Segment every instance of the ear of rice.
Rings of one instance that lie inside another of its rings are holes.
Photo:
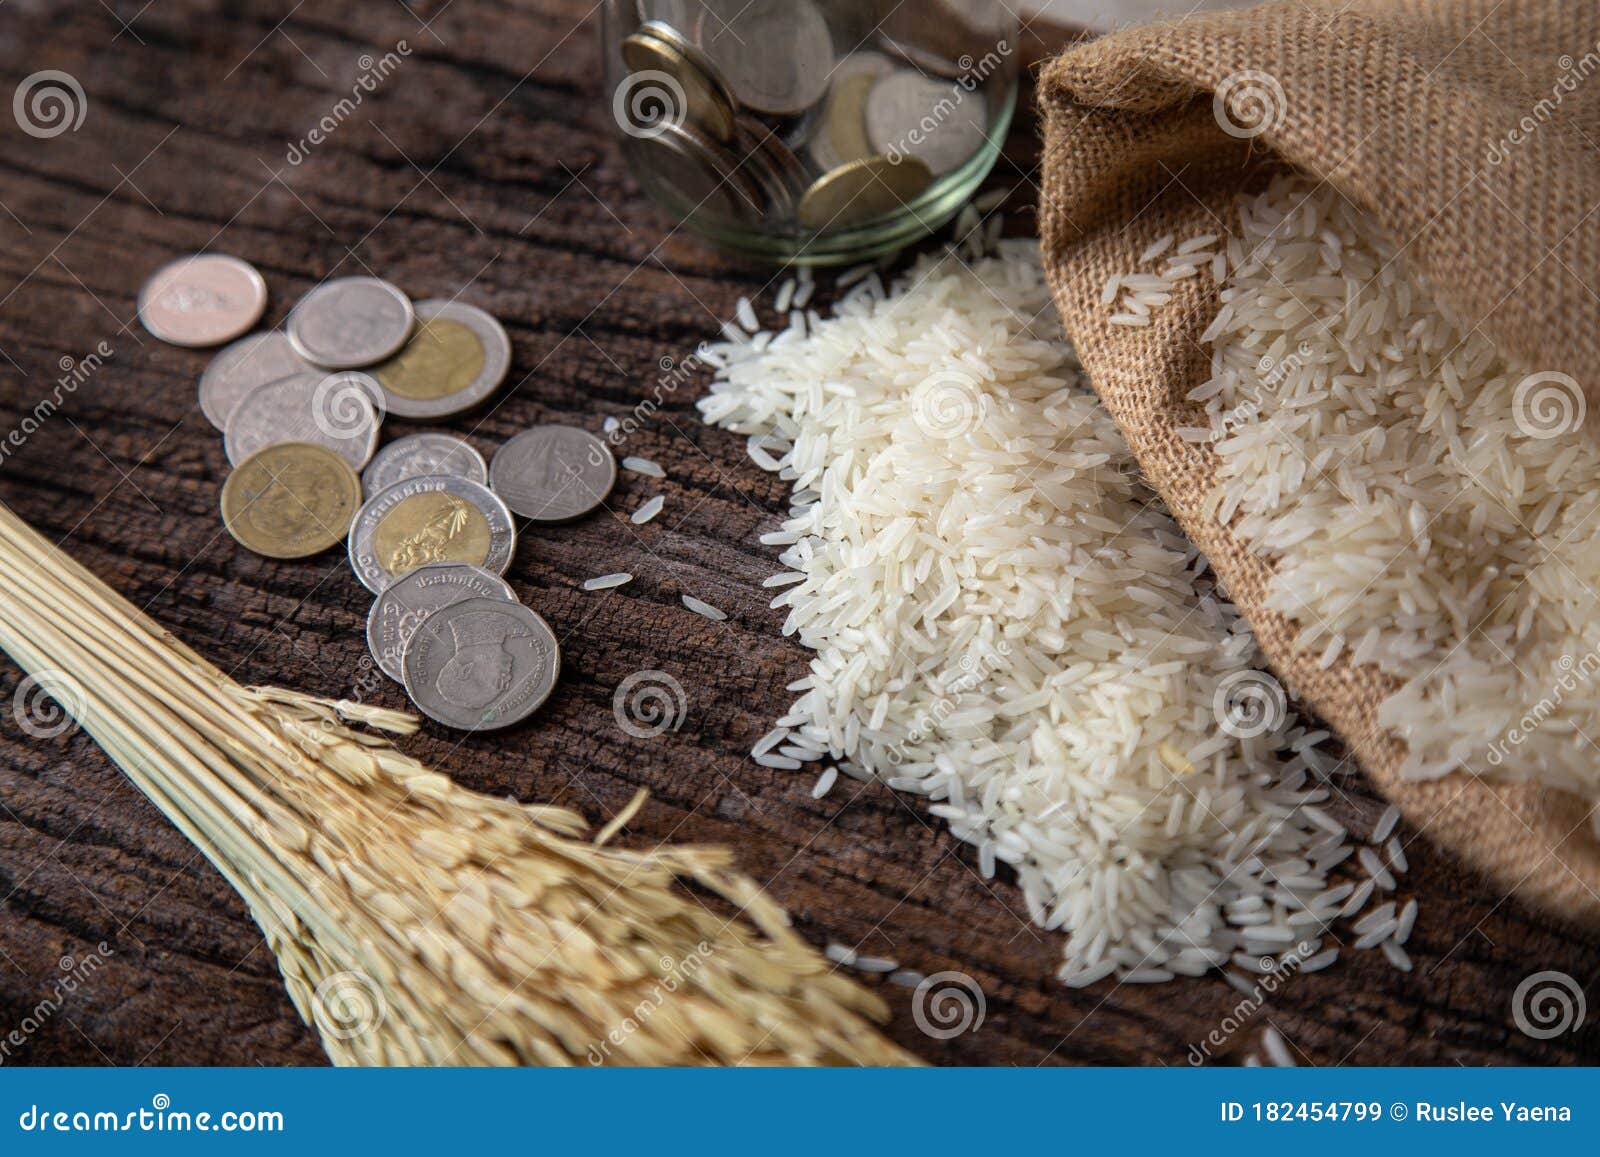
[[[901,1063],[911,1059],[870,1027],[886,1010],[876,997],[839,976],[789,928],[786,915],[717,848],[667,847],[634,852],[603,846],[643,801],[637,798],[591,843],[577,814],[470,793],[375,736],[347,728],[345,718],[405,734],[416,728],[412,716],[268,688],[242,688],[174,639],[0,505],[0,645],[40,682],[241,893],[275,954],[292,999],[337,1064],[504,1064]],[[716,912],[684,882],[723,898],[729,910]]]

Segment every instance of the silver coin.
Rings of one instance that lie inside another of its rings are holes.
[[[514,555],[516,540],[514,524],[506,504],[487,487],[464,478],[436,475],[404,480],[377,493],[357,511],[349,538],[348,553],[353,571],[367,589],[379,594],[398,579],[423,565],[448,562],[475,565],[495,574],[505,574]]]
[[[142,324],[154,336],[167,343],[190,347],[210,347],[231,341],[252,329],[266,308],[268,290],[262,275],[249,263],[228,255],[203,253],[171,262],[157,271],[140,290],[136,307]]]
[[[501,578],[479,567],[463,564],[431,564],[420,567],[399,579],[378,595],[369,611],[367,622],[367,641],[370,653],[382,671],[397,682],[404,682],[402,660],[405,646],[420,625],[437,612],[468,598],[487,598],[515,603],[517,599],[510,586]]]
[[[347,277],[326,281],[306,294],[290,313],[285,332],[299,353],[314,364],[335,369],[358,368],[382,361],[400,350],[409,339],[414,321],[413,305],[404,293],[390,283],[374,277]]]
[[[475,597],[453,604],[425,620],[410,638],[403,655],[403,681],[408,695],[419,711],[448,726],[474,731],[507,727],[523,720],[547,700],[554,689],[560,667],[560,643],[544,619],[525,605]]]
[[[291,375],[317,372],[317,368],[298,355],[282,331],[269,331],[249,335],[226,346],[215,355],[202,373],[199,386],[199,403],[205,417],[219,430],[225,430],[228,417],[239,401],[254,388]]]
[[[456,415],[481,404],[504,382],[511,363],[511,342],[503,326],[490,313],[469,304],[442,299],[430,299],[415,304],[416,330],[398,353],[369,370],[384,393],[386,413],[399,417],[429,419]]]
[[[977,154],[986,145],[988,123],[982,95],[946,81],[930,79],[913,70],[900,70],[877,81],[868,95],[865,110],[867,136],[876,151],[891,157],[911,156],[925,163],[936,177],[953,170]]]
[[[742,106],[756,112],[778,116],[799,115],[823,98],[834,59],[833,39],[824,16],[810,0],[708,0],[701,35],[705,50],[731,87]]]
[[[452,435],[437,433],[421,433],[398,439],[379,450],[362,474],[363,492],[369,497],[394,484],[410,478],[432,475],[447,475],[466,478],[481,484],[487,484],[487,466],[481,454],[468,443]]]
[[[490,485],[514,512],[539,523],[562,522],[582,516],[600,505],[617,481],[616,461],[604,442],[580,428],[552,425],[532,428],[513,437],[496,452],[490,466]]]
[[[230,412],[225,431],[225,453],[235,467],[265,447],[286,442],[307,442],[331,449],[359,472],[372,456],[377,440],[381,414],[374,402],[375,388],[365,383],[361,374],[300,373],[258,386],[245,395]]]

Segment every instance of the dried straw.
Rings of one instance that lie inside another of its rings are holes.
[[[643,801],[642,795],[590,842],[581,817],[564,809],[516,804],[466,791],[379,738],[349,729],[347,720],[405,735],[417,727],[410,715],[267,688],[243,688],[184,646],[0,504],[0,645],[52,693],[245,898],[277,959],[294,1003],[337,1064],[902,1064],[914,1060],[871,1027],[887,1010],[877,997],[840,975],[789,928],[786,913],[734,868],[725,848],[679,847],[637,853],[603,846]],[[696,885],[737,907],[731,919],[702,903],[685,885]]]

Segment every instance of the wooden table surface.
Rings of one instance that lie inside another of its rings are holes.
[[[987,1013],[979,1029],[937,1041],[915,1027],[909,991],[886,986],[893,1037],[934,1064],[1179,1064],[1241,1001],[1217,979],[1068,991],[1054,979],[1061,942],[1031,927],[1013,881],[980,879],[974,857],[910,798],[850,783],[813,802],[812,776],[759,769],[746,752],[787,705],[808,653],[783,637],[760,581],[777,567],[758,539],[785,509],[785,486],[747,461],[740,438],[701,426],[691,407],[705,380],[664,373],[772,276],[713,254],[647,206],[616,154],[590,6],[581,0],[261,3],[11,0],[0,17],[0,97],[41,68],[71,73],[87,95],[82,126],[45,140],[0,123],[0,431],[16,430],[67,370],[106,343],[104,362],[0,463],[0,498],[238,679],[403,707],[402,691],[371,669],[362,634],[369,598],[337,552],[295,564],[256,558],[222,532],[217,499],[229,466],[195,399],[205,354],[162,345],[133,320],[139,284],[164,260],[208,248],[254,261],[271,285],[270,324],[324,277],[373,272],[419,297],[459,295],[502,318],[516,347],[510,385],[493,409],[446,424],[488,451],[533,422],[566,422],[597,430],[665,385],[663,406],[623,447],[664,464],[667,482],[625,474],[606,511],[569,526],[526,534],[508,578],[561,634],[566,660],[561,687],[530,727],[475,737],[427,727],[408,747],[474,789],[572,806],[598,822],[646,786],[653,796],[626,838],[729,843],[817,944],[837,939],[927,973],[960,969],[981,984]],[[224,881],[79,731],[40,741],[22,732],[9,707],[22,673],[3,661],[0,684],[0,1063],[315,1064],[324,1056],[291,1007],[256,927]],[[1404,888],[1422,901],[1409,976],[1372,953],[1351,954],[1324,973],[1292,979],[1214,1051],[1225,1062],[1252,1051],[1270,1021],[1311,1064],[1600,1062],[1600,1034],[1592,1026],[1539,1042],[1513,1026],[1511,994],[1530,972],[1562,970],[1599,998],[1596,940],[1521,908],[1419,841]],[[664,669],[682,682],[689,705],[681,729],[650,740],[630,738],[613,721],[613,688],[640,669]],[[403,41],[402,62],[295,165],[288,152]],[[1035,123],[1025,114],[994,179],[1031,201]],[[106,943],[110,957],[57,1007],[42,1007],[61,971]],[[731,612],[719,625],[682,609],[679,594],[696,592]],[[621,591],[584,594],[583,579],[621,569],[638,577]],[[638,528],[625,515],[652,492],[666,495],[666,513]],[[1343,812],[1372,819],[1382,805],[1357,789]]]

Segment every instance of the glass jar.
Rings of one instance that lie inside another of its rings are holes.
[[[892,252],[946,224],[971,197],[998,157],[1012,117],[1018,84],[1018,19],[1003,0],[603,0],[602,31],[607,90],[627,162],[648,194],[693,231],[734,252],[783,263],[826,264],[853,262]]]

